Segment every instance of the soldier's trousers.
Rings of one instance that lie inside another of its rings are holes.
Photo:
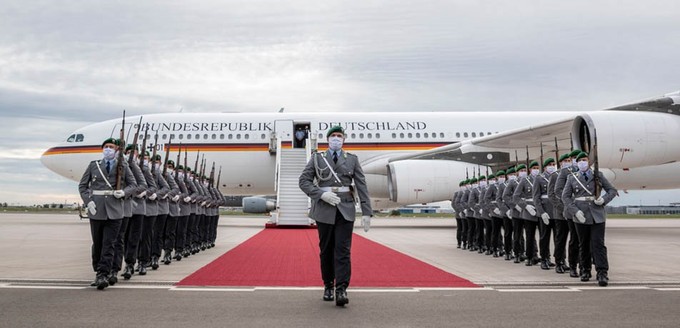
[[[499,244],[500,241],[501,229],[503,226],[503,219],[499,217],[492,217],[492,221],[491,234],[492,242],[491,246],[494,251],[500,250],[501,248]]]
[[[190,249],[195,237],[196,233],[196,222],[199,216],[195,213],[191,213],[188,218],[186,233],[185,248],[189,248]]]
[[[484,223],[484,219],[480,218],[476,218],[475,239],[477,246],[481,249],[485,248],[485,243],[484,245],[485,238]]]
[[[554,243],[555,245],[554,256],[556,263],[560,264],[562,263],[566,263],[566,246],[567,238],[569,231],[568,221],[564,219],[554,219],[555,228]]]
[[[514,241],[513,245],[513,249],[515,256],[519,256],[525,253],[524,247],[521,241],[523,240],[524,224],[525,220],[518,218],[516,219],[512,219],[513,229],[513,239]],[[529,257],[531,255],[526,255]]]
[[[115,250],[114,248],[119,230],[122,223],[122,219],[110,220],[112,219],[102,220],[96,220],[90,219],[91,236],[93,242],[91,250],[92,263],[93,269],[99,275],[107,275],[111,272]]]
[[[524,226],[526,238],[526,256],[530,261],[536,253],[536,237],[535,239],[536,232],[537,222],[532,221],[528,220],[524,220]]]
[[[145,216],[142,231],[142,235],[139,252],[139,261],[143,263],[149,262],[151,258],[151,252],[153,236],[154,229],[156,218],[158,216]]]
[[[490,250],[492,247],[492,241],[493,233],[492,235],[493,230],[492,227],[493,223],[492,219],[484,219],[483,221],[485,234],[484,232],[484,244],[487,250]],[[497,242],[498,238],[496,238]]]
[[[215,215],[214,218],[212,225],[212,229],[211,233],[210,242],[215,243],[216,239],[217,229],[219,221],[219,211],[218,214]]]
[[[456,227],[457,227],[456,231],[456,235],[457,245],[460,246],[461,246],[462,242],[462,220],[458,217],[456,217]]]
[[[114,257],[112,265],[112,272],[119,272],[122,268],[122,264],[124,252],[125,240],[125,235],[130,218],[125,216],[122,220],[120,228],[116,238],[114,249]]]
[[[506,216],[502,219],[503,221],[503,241],[505,253],[512,254],[513,240],[513,223],[512,219],[511,219]]]
[[[317,226],[319,237],[320,260],[322,279],[326,288],[335,285],[336,288],[346,288],[349,286],[351,274],[351,263],[350,254],[353,228],[354,222],[346,221],[340,211],[336,210],[335,224],[329,224],[317,222]]]
[[[578,234],[580,253],[580,263],[582,270],[587,272],[590,271],[592,266],[591,259],[595,261],[595,268],[597,272],[608,271],[609,267],[608,264],[607,249],[605,245],[605,223],[602,223],[590,225],[575,223],[576,229]]]
[[[125,233],[125,240],[124,244],[125,252],[125,261],[127,265],[133,265],[137,260],[139,253],[140,242],[142,234],[143,225],[144,221],[144,216],[140,214],[133,214],[128,223],[127,229]]]
[[[152,240],[151,255],[157,257],[161,257],[161,252],[163,248],[164,238],[164,232],[167,219],[168,215],[166,214],[161,214],[156,217],[156,219],[153,230]]]
[[[539,239],[540,255],[541,259],[545,259],[546,260],[550,259],[550,246],[551,238],[554,234],[554,221],[556,220],[550,219],[548,225],[544,224],[542,219],[539,219]]]
[[[466,218],[461,218],[461,225],[459,231],[460,229],[461,239],[462,244],[466,249],[468,246],[468,219]]]
[[[568,255],[568,260],[570,268],[575,268],[580,265],[580,259],[579,241],[578,234],[576,229],[576,225],[572,219],[567,219],[567,222],[569,230]]]
[[[468,249],[472,250],[477,247],[475,237],[476,223],[476,219],[472,217],[468,217],[467,219],[468,225]]]
[[[176,228],[176,234],[175,243],[174,247],[176,252],[183,252],[186,240],[186,233],[189,216],[185,215],[186,216],[180,216],[177,221]]]
[[[166,254],[170,254],[175,246],[176,238],[176,231],[178,216],[167,216],[165,226],[163,233],[163,248]]]

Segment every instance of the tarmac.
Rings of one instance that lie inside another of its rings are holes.
[[[325,326],[411,327],[416,326],[499,327],[545,324],[553,326],[594,325],[604,327],[676,327],[680,316],[677,310],[680,292],[680,219],[608,219],[606,240],[610,265],[610,286],[598,288],[594,280],[584,283],[577,279],[535,266],[531,267],[456,248],[455,220],[451,218],[408,218],[402,217],[374,218],[370,232],[364,232],[357,223],[355,233],[483,286],[475,289],[446,289],[400,288],[391,289],[349,288],[350,304],[343,310],[320,300],[322,288],[275,288],[254,286],[250,288],[182,288],[174,284],[262,230],[269,218],[265,216],[221,216],[216,247],[150,272],[145,276],[135,276],[101,292],[87,286],[93,279],[89,256],[91,242],[88,222],[72,215],[21,213],[0,213],[0,318],[0,327],[34,327],[38,326],[83,327],[136,324],[177,328],[198,322],[204,327],[245,326],[273,326],[282,327]]]

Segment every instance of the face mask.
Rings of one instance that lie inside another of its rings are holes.
[[[330,137],[329,140],[329,148],[334,151],[337,151],[341,149],[343,145],[343,139],[339,137]]]
[[[550,165],[552,166],[548,166],[547,168],[547,172],[550,174],[554,173],[556,170],[556,166]]]
[[[192,181],[194,181],[194,177],[193,176],[189,176],[189,180]]]
[[[496,184],[496,180],[490,180],[489,183],[491,185],[495,185]]]
[[[578,165],[577,166],[577,161],[576,160],[572,160],[572,167],[577,167]]]
[[[573,165],[572,164],[570,161],[565,161],[561,163],[561,168],[568,168]]]
[[[526,171],[522,171],[517,174],[519,174],[519,178],[525,178],[527,176],[527,172]]]
[[[581,172],[584,172],[588,170],[589,166],[589,162],[587,161],[580,161],[578,162],[577,163],[578,167]]]
[[[104,159],[109,160],[113,160],[115,156],[116,152],[114,149],[110,148],[103,148],[103,155]]]
[[[499,184],[500,183],[504,183],[506,180],[506,178],[501,178],[503,177],[499,178],[498,179]]]
[[[167,168],[167,172],[172,174],[174,171],[173,169],[169,168]]]
[[[509,175],[508,178],[510,181],[513,181],[517,179],[517,176],[515,175]]]
[[[531,175],[535,177],[536,176],[540,173],[539,169],[531,169]]]
[[[182,172],[178,172],[178,177],[179,179],[183,179],[184,177],[184,173]]]
[[[480,183],[480,187],[485,187],[487,186],[487,182],[485,181],[481,181]]]
[[[144,160],[143,163],[143,164],[145,167],[149,167],[149,161],[148,160]]]
[[[475,183],[472,185],[472,188],[478,188],[479,184]]]
[[[124,154],[124,158],[127,162],[129,159],[129,155],[128,154]]]

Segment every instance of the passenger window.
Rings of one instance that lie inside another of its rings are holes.
[[[459,138],[460,138],[460,132],[456,132],[456,137]]]
[[[247,139],[245,140],[249,139],[249,134],[244,134],[244,139]]]
[[[415,134],[416,138],[420,138],[421,137],[420,134],[421,133],[417,133]]]
[[[408,133],[408,138],[412,138],[413,137],[412,133]]]
[[[261,133],[261,139],[263,139],[263,141],[266,137],[267,136],[263,133],[262,135]]]
[[[367,136],[368,139],[372,139],[372,133],[368,133]]]
[[[425,133],[423,134],[424,138],[428,138],[429,136],[429,134],[427,133]]]
[[[231,134],[229,134],[228,137],[229,140],[232,140],[233,139],[233,135]]]
[[[466,132],[463,134],[466,139],[468,137],[468,133]]]
[[[378,133],[376,133],[376,138],[380,138],[380,134]]]
[[[184,135],[183,134],[179,134],[178,136],[181,141],[184,137]]]
[[[400,138],[404,139],[402,138],[404,138],[404,133],[400,133]]]
[[[204,134],[204,139],[208,140],[207,139],[209,138],[208,134]]]
[[[440,133],[440,138],[444,138],[445,137],[444,133]]]
[[[364,134],[362,133],[360,133],[359,136],[360,139],[363,139],[364,138]]]
[[[220,134],[220,138],[219,136],[220,140],[222,140],[226,137],[225,136],[224,134]]]
[[[192,137],[192,135],[191,134],[187,134],[187,138],[189,141]]]
[[[240,140],[241,138],[241,134],[237,134],[236,137],[236,139]]]
[[[351,134],[351,139],[356,139],[356,134],[354,133]]]
[[[484,133],[482,132],[480,132],[480,136],[484,136]]]
[[[392,138],[395,139],[396,139],[397,135],[396,137],[396,133],[392,133]]]
[[[199,140],[200,138],[200,134],[196,134],[195,137],[196,140]]]
[[[473,138],[476,137],[476,133],[474,132],[472,132],[471,135]]]

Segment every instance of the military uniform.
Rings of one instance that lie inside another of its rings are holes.
[[[560,274],[570,270],[570,266],[566,263],[566,248],[567,238],[569,234],[569,223],[573,224],[573,222],[567,220],[564,215],[564,206],[561,199],[561,196],[567,176],[571,171],[571,162],[568,153],[560,156],[559,161],[561,167],[559,171],[551,175],[548,190],[548,195],[553,207],[553,212],[551,218],[554,219],[555,231],[554,248],[554,256],[556,264],[555,271]],[[577,276],[575,272],[578,259],[577,255],[578,245],[573,237],[576,248],[573,255],[573,261],[571,251],[569,263],[574,266],[574,276]],[[563,164],[566,160],[570,161],[568,165]]]
[[[337,133],[345,133],[339,126],[329,129],[329,149],[322,153],[314,153],[299,178],[299,188],[311,198],[310,217],[317,222],[319,237],[320,257],[322,278],[325,286],[324,300],[332,300],[326,294],[335,285],[336,291],[335,300],[337,306],[343,306],[348,302],[346,290],[350,283],[351,266],[350,253],[353,226],[355,219],[355,201],[351,188],[352,184],[358,195],[362,214],[367,221],[372,214],[370,200],[364,174],[357,156],[340,149],[331,150],[333,143],[337,142]],[[327,192],[333,193],[338,197],[331,197]],[[333,206],[327,200],[338,204]]]
[[[541,261],[541,269],[545,270],[549,270],[551,266],[556,266],[550,260],[550,244],[554,229],[554,220],[552,217],[554,211],[548,195],[550,178],[554,175],[554,164],[555,160],[552,158],[547,158],[543,164],[544,172],[536,176],[533,182],[534,187],[532,196],[537,215],[540,218],[539,223],[539,245]],[[552,168],[553,171],[547,171]]]
[[[497,209],[498,211],[496,214],[502,219],[503,237],[503,251],[505,254],[505,260],[512,260],[513,231],[512,219],[507,214],[510,209],[505,203],[503,199],[503,195],[508,184],[506,174],[510,173],[514,173],[514,168],[510,168],[507,172],[502,170],[497,172],[496,175],[498,180],[497,185],[498,190],[496,198]]]
[[[156,200],[158,208],[158,212],[153,229],[151,247],[151,266],[153,270],[159,269],[159,261],[163,247],[164,232],[167,219],[170,212],[170,201],[168,197],[172,195],[172,191],[166,179],[162,176],[161,161],[160,155],[155,155],[157,156],[153,159],[154,163],[152,170],[152,174],[158,188],[156,192],[157,196]]]
[[[115,190],[116,182],[118,159],[115,155],[110,159],[97,160],[90,162],[81,179],[78,187],[81,198],[88,207],[88,215],[93,243],[92,248],[92,266],[96,274],[95,284],[99,290],[108,287],[109,276],[112,271],[116,240],[124,215],[123,198],[125,194],[132,193],[136,187],[136,182],[125,162],[121,163],[123,169],[121,178],[123,190]],[[104,141],[102,148],[110,149],[109,144],[117,145],[116,139],[111,138]]]
[[[479,227],[478,221],[479,219],[479,215],[477,211],[477,205],[479,202],[479,191],[477,183],[478,179],[473,177],[470,181],[471,186],[467,201],[467,214],[469,227],[468,228],[468,239],[470,244],[469,251],[477,251],[482,249],[482,245],[480,244],[478,239],[479,233],[478,231]]]
[[[459,207],[457,202],[463,190],[459,190],[454,193],[451,202],[452,207],[455,211],[454,215],[456,222],[456,234],[457,248],[461,248],[462,242],[462,223],[461,214],[459,210]],[[462,187],[462,182],[459,183],[459,188]]]
[[[172,258],[172,252],[174,248],[176,236],[177,221],[180,216],[180,208],[179,203],[181,195],[181,191],[174,177],[173,171],[174,169],[174,163],[172,160],[168,160],[166,164],[167,168],[164,176],[163,177],[169,186],[171,190],[168,195],[169,200],[168,205],[169,214],[166,220],[162,236],[162,247],[164,252],[163,257],[163,264],[170,265]]]
[[[568,251],[568,258],[570,277],[575,278],[579,278],[582,270],[576,271],[580,264],[579,253],[580,255],[578,236],[572,215],[567,212],[566,207],[563,206],[562,216],[566,219],[569,232],[569,240],[567,245]],[[571,173],[578,170],[575,159],[581,151],[579,150],[574,150],[568,155],[572,160],[572,165],[561,169],[555,184],[555,193],[562,204],[562,193],[566,184],[567,180]]]
[[[606,218],[605,207],[618,193],[600,171],[597,178],[605,193],[597,198],[596,191],[596,180],[593,171],[588,167],[570,175],[565,186],[562,197],[566,210],[573,215],[575,222],[580,244],[580,259],[582,271],[581,276],[581,281],[588,281],[591,276],[591,256],[594,261],[599,285],[605,287],[608,283],[608,266],[607,249],[604,242],[605,234],[605,224]],[[587,159],[587,153],[583,152],[577,156],[577,162],[582,158]]]
[[[521,211],[520,216],[523,220],[526,242],[525,252],[528,259],[526,265],[530,266],[538,263],[536,244],[536,228],[538,223],[532,194],[534,188],[532,179],[534,178],[529,175],[523,176],[521,171],[518,180],[518,185],[514,192],[513,199],[517,210]],[[538,166],[538,162],[534,161],[530,164],[529,168],[533,168]]]
[[[138,259],[138,271],[140,275],[146,275],[146,268],[150,265],[151,259],[151,251],[155,221],[158,214],[157,192],[158,188],[154,175],[152,174],[148,160],[144,160],[144,163],[141,168],[147,184],[147,192],[144,200],[146,209],[142,227]],[[148,158],[149,153],[145,152],[143,157]]]
[[[470,184],[469,179],[463,182],[463,188],[459,197],[457,201],[459,210],[461,213],[461,219],[462,229],[461,233],[462,245],[461,249],[465,250],[472,247],[471,239],[469,239],[470,221],[468,217],[467,202],[469,198],[470,190]]]
[[[505,188],[502,196],[504,205],[508,208],[506,215],[512,220],[513,232],[513,250],[515,258],[514,263],[519,263],[524,260],[525,256],[524,243],[522,242],[524,239],[523,235],[524,229],[524,220],[520,217],[521,213],[518,209],[519,205],[515,201],[514,194],[519,184],[517,180],[516,172],[515,168],[511,168],[506,172],[509,180]],[[518,168],[526,168],[526,165],[522,164],[517,167]]]
[[[500,235],[503,220],[499,209],[497,201],[499,189],[496,180],[496,174],[492,174],[488,176],[489,185],[484,195],[485,204],[486,204],[485,212],[488,216],[491,224],[487,231],[489,242],[489,249],[488,253],[493,254],[493,257],[499,257],[499,251],[501,248],[499,247]]]
[[[127,162],[137,182],[138,186],[133,195],[131,195],[130,200],[132,207],[132,215],[128,221],[124,224],[125,228],[121,230],[120,240],[122,240],[122,244],[124,251],[124,255],[126,266],[122,275],[126,280],[131,278],[135,271],[134,265],[137,261],[141,239],[144,218],[146,211],[146,203],[143,198],[147,193],[147,183],[142,171],[137,162],[135,152],[133,151],[134,145],[129,145],[125,151],[130,151]]]

